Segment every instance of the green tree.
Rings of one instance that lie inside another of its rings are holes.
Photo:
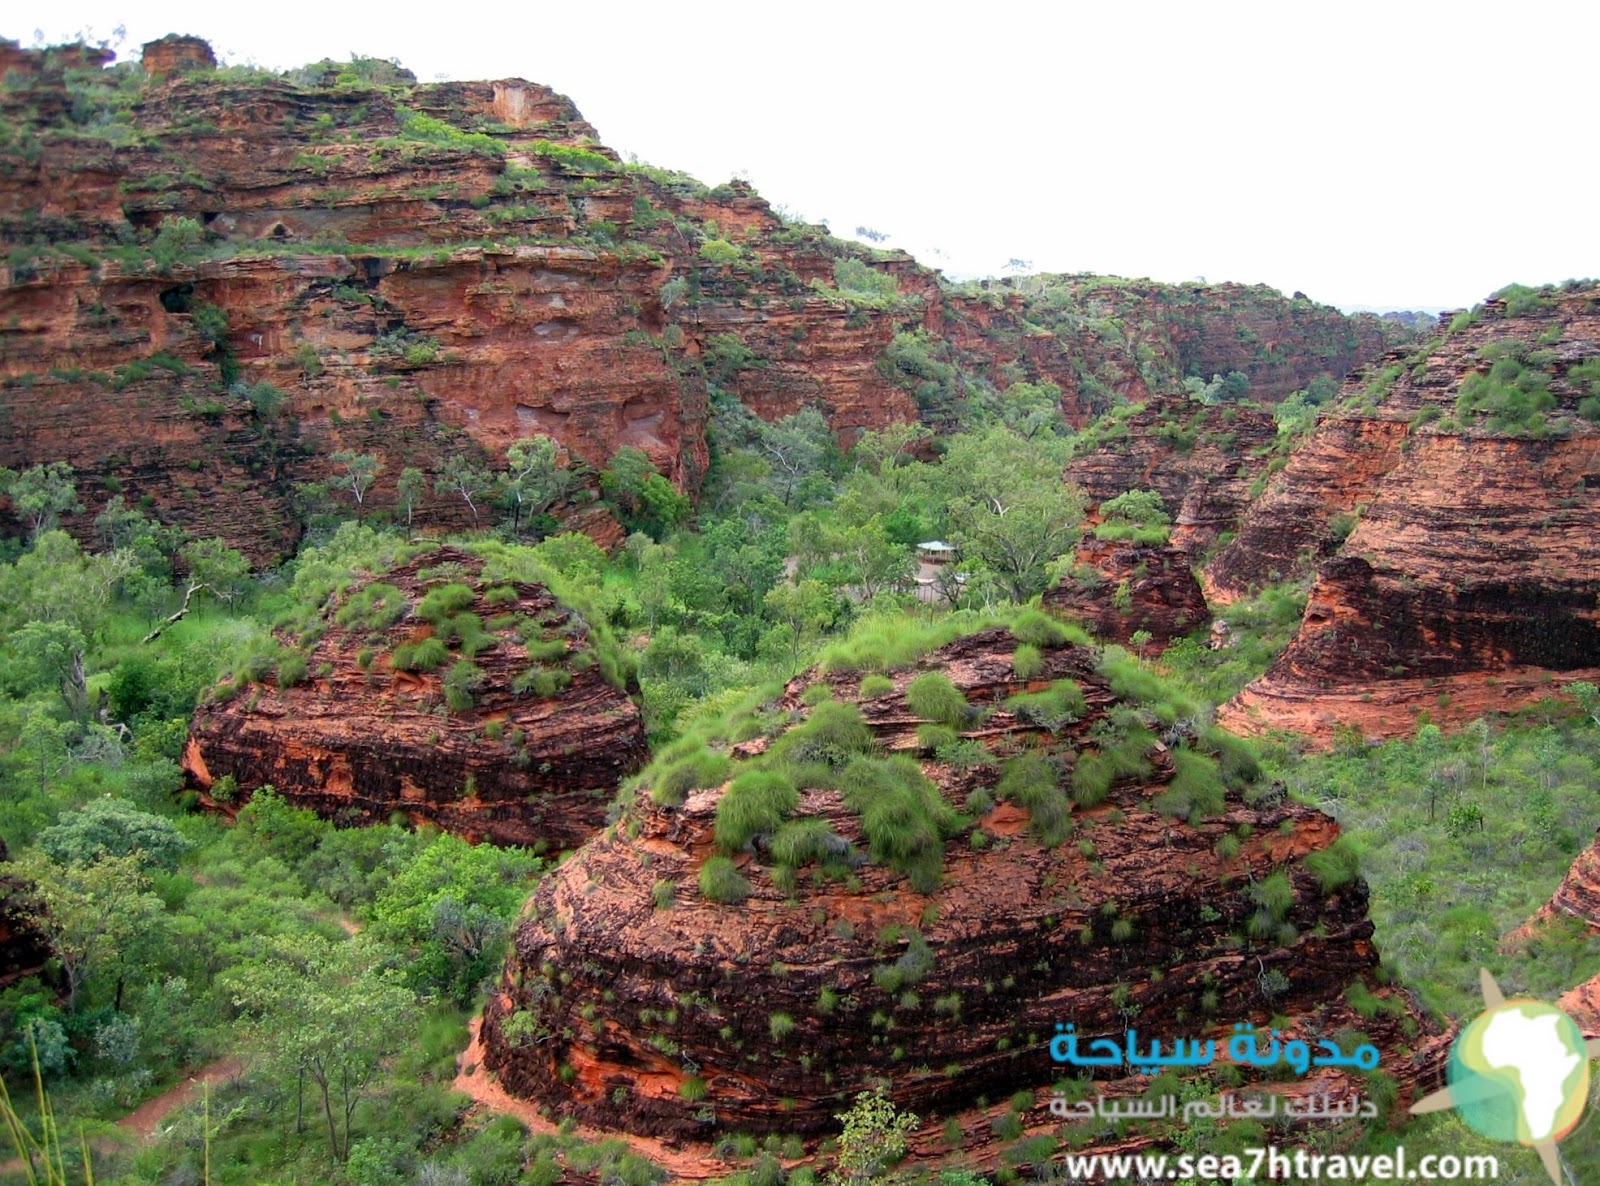
[[[193,541],[182,548],[179,554],[181,560],[188,570],[191,583],[208,591],[221,602],[232,603],[242,594],[250,571],[249,561],[239,551],[230,547],[221,539],[208,538]]]
[[[396,507],[404,516],[405,523],[408,530],[412,527],[415,509],[426,491],[426,477],[422,471],[414,467],[405,467],[399,476],[396,487]]]
[[[16,873],[33,887],[24,908],[44,936],[61,969],[65,988],[64,1004],[68,1013],[76,1012],[86,985],[97,975],[115,975],[119,1001],[128,955],[157,928],[164,914],[162,901],[150,889],[138,855],[108,856],[84,864],[55,862],[42,852],[23,853],[14,863]]]
[[[71,465],[59,461],[33,466],[11,480],[9,492],[14,510],[30,522],[35,537],[54,528],[62,514],[82,509],[76,494],[75,471]]]
[[[838,606],[826,585],[817,580],[802,580],[795,583],[781,582],[768,591],[763,600],[767,616],[785,629],[784,639],[791,673],[799,669],[803,659],[837,617]]]
[[[259,958],[228,971],[218,981],[236,1008],[251,1040],[267,1063],[297,1081],[297,1099],[304,1084],[310,1082],[318,1092],[332,1156],[341,1163],[349,1156],[353,1117],[360,1102],[369,1092],[382,1062],[407,1042],[416,1013],[415,997],[383,967],[377,953],[359,940],[332,941],[310,933],[272,938]],[[297,1108],[297,1126],[304,1113]]]
[[[460,498],[472,514],[474,525],[479,524],[479,513],[478,504],[492,487],[493,481],[490,472],[464,453],[457,452],[446,456],[434,480],[435,494]]]
[[[62,865],[86,865],[107,857],[136,856],[143,867],[154,867],[169,871],[175,870],[179,860],[194,845],[169,820],[140,810],[128,801],[107,796],[93,801],[63,818],[39,836],[38,847]]]
[[[384,468],[383,460],[375,454],[342,450],[331,454],[330,461],[344,471],[333,479],[335,485],[350,491],[358,508],[363,505],[365,496]]]
[[[1600,690],[1594,683],[1587,681],[1576,681],[1566,686],[1567,692],[1596,725],[1600,725]]]
[[[917,1128],[919,1121],[915,1114],[898,1111],[882,1087],[859,1094],[849,1111],[836,1117],[842,1124],[835,1167],[829,1175],[830,1186],[863,1186],[883,1176],[906,1152],[908,1135]]]
[[[1084,504],[1082,492],[1064,481],[1064,454],[1055,441],[1025,440],[1006,428],[996,427],[954,438],[934,482],[948,498],[950,522],[965,561],[986,571],[1013,600],[1023,602],[1047,588],[1052,564],[1072,549],[1078,537]]]
[[[50,686],[61,695],[68,712],[75,721],[87,717],[89,700],[85,662],[86,642],[81,631],[66,621],[36,621],[26,622],[11,635],[5,644],[17,663],[15,671],[26,687]]]
[[[558,445],[551,437],[542,437],[517,439],[507,450],[508,470],[501,478],[501,487],[507,504],[512,512],[511,528],[514,534],[521,530],[524,519],[542,515],[567,495],[575,485],[576,477],[569,468],[561,464]]]

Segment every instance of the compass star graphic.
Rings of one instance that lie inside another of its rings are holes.
[[[1493,1139],[1518,1142],[1535,1150],[1555,1186],[1569,1180],[1557,1144],[1580,1120],[1588,1094],[1590,1060],[1600,1056],[1600,1039],[1585,1041],[1576,1022],[1556,1007],[1530,999],[1507,1000],[1488,969],[1479,969],[1485,1011],[1463,1028],[1451,1047],[1447,1072],[1448,1086],[1417,1101],[1410,1110],[1415,1115],[1453,1108],[1471,1129]]]

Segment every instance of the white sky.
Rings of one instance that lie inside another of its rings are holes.
[[[651,3],[528,0],[512,5],[393,1],[381,5],[102,0],[36,1],[0,20],[5,37],[59,41],[87,26],[102,35],[125,23],[130,57],[142,42],[173,31],[206,36],[225,60],[281,68],[353,52],[398,59],[423,79],[528,77],[570,95],[612,148],[716,182],[745,174],[768,199],[846,235],[864,223],[953,275],[999,273],[1014,256],[1040,270],[1259,282],[1345,306],[1451,307],[1470,304],[1509,282],[1539,283],[1600,274],[1595,53],[1600,41],[1600,5],[1588,0],[1502,3],[1326,0],[1004,3]]]

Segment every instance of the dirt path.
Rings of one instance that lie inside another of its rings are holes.
[[[496,1081],[482,1064],[483,1050],[479,1035],[480,1019],[473,1019],[469,1024],[470,1043],[457,1062],[457,1075],[452,1086],[490,1111],[515,1117],[533,1132],[555,1134],[559,1131],[556,1124],[540,1116],[535,1105],[512,1096]],[[712,1155],[708,1146],[664,1142],[658,1139],[631,1135],[579,1125],[572,1133],[588,1142],[624,1138],[635,1154],[649,1159],[667,1170],[673,1181],[698,1182],[725,1176],[737,1168]]]
[[[225,1058],[209,1064],[174,1086],[147,1101],[116,1122],[118,1126],[133,1131],[143,1138],[151,1137],[165,1118],[174,1111],[200,1099],[203,1085],[234,1078],[242,1073],[243,1065],[237,1058]]]

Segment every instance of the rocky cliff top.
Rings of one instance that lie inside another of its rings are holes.
[[[566,97],[526,80],[420,84],[404,69],[373,59],[318,63],[283,75],[209,65],[205,44],[174,36],[148,45],[145,63],[102,69],[92,54],[11,49],[16,84],[0,94],[9,137],[0,146],[0,235],[11,247],[0,275],[0,394],[8,418],[0,466],[68,460],[84,475],[85,510],[67,524],[84,532],[111,489],[199,535],[218,535],[262,562],[291,552],[301,532],[295,487],[336,477],[335,452],[370,452],[385,462],[363,513],[394,513],[396,478],[408,466],[433,474],[455,453],[493,465],[516,438],[550,435],[576,464],[599,468],[622,446],[638,448],[683,489],[696,490],[706,470],[707,384],[726,390],[768,419],[816,406],[848,443],[858,432],[916,418],[948,427],[988,391],[1022,381],[1055,383],[1066,417],[1081,424],[1116,399],[1176,388],[1184,376],[1239,371],[1267,399],[1377,355],[1403,330],[1266,290],[1052,277],[990,289],[953,289],[902,253],[874,251],[784,219],[740,182],[710,188],[670,170],[620,162]],[[446,493],[424,498],[414,512],[424,522],[467,527],[477,515]]]

